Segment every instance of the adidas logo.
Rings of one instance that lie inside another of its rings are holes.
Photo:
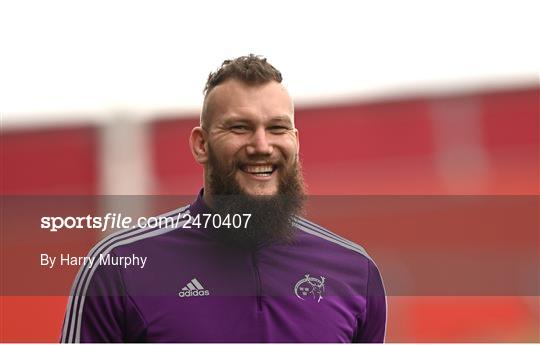
[[[186,297],[203,296],[207,296],[209,295],[209,291],[205,289],[204,288],[199,282],[196,278],[193,278],[186,286],[182,288],[182,290],[178,293],[179,297]]]

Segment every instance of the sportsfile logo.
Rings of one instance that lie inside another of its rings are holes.
[[[193,278],[186,286],[182,288],[182,290],[178,293],[179,297],[196,297],[209,296],[209,290],[206,290],[199,281],[195,278]]]

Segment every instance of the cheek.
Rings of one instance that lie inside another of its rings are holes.
[[[294,137],[293,137],[282,144],[280,148],[283,154],[284,158],[288,161],[296,161],[298,153],[298,146],[296,141]]]
[[[241,148],[241,144],[236,141],[232,140],[220,140],[212,143],[213,152],[214,152],[219,160],[226,161],[232,160],[235,156],[236,158]]]

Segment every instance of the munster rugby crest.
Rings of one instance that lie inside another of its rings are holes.
[[[304,300],[310,298],[316,300],[318,304],[323,298],[324,293],[325,289],[325,277],[322,276],[318,279],[314,277],[310,277],[310,275],[306,273],[305,277],[297,282],[294,289],[296,295],[299,299]]]

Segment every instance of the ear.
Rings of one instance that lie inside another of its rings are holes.
[[[206,136],[207,134],[205,130],[200,127],[194,127],[191,132],[190,138],[189,140],[190,148],[195,159],[199,164],[205,164],[208,160],[208,155],[207,140]]]

